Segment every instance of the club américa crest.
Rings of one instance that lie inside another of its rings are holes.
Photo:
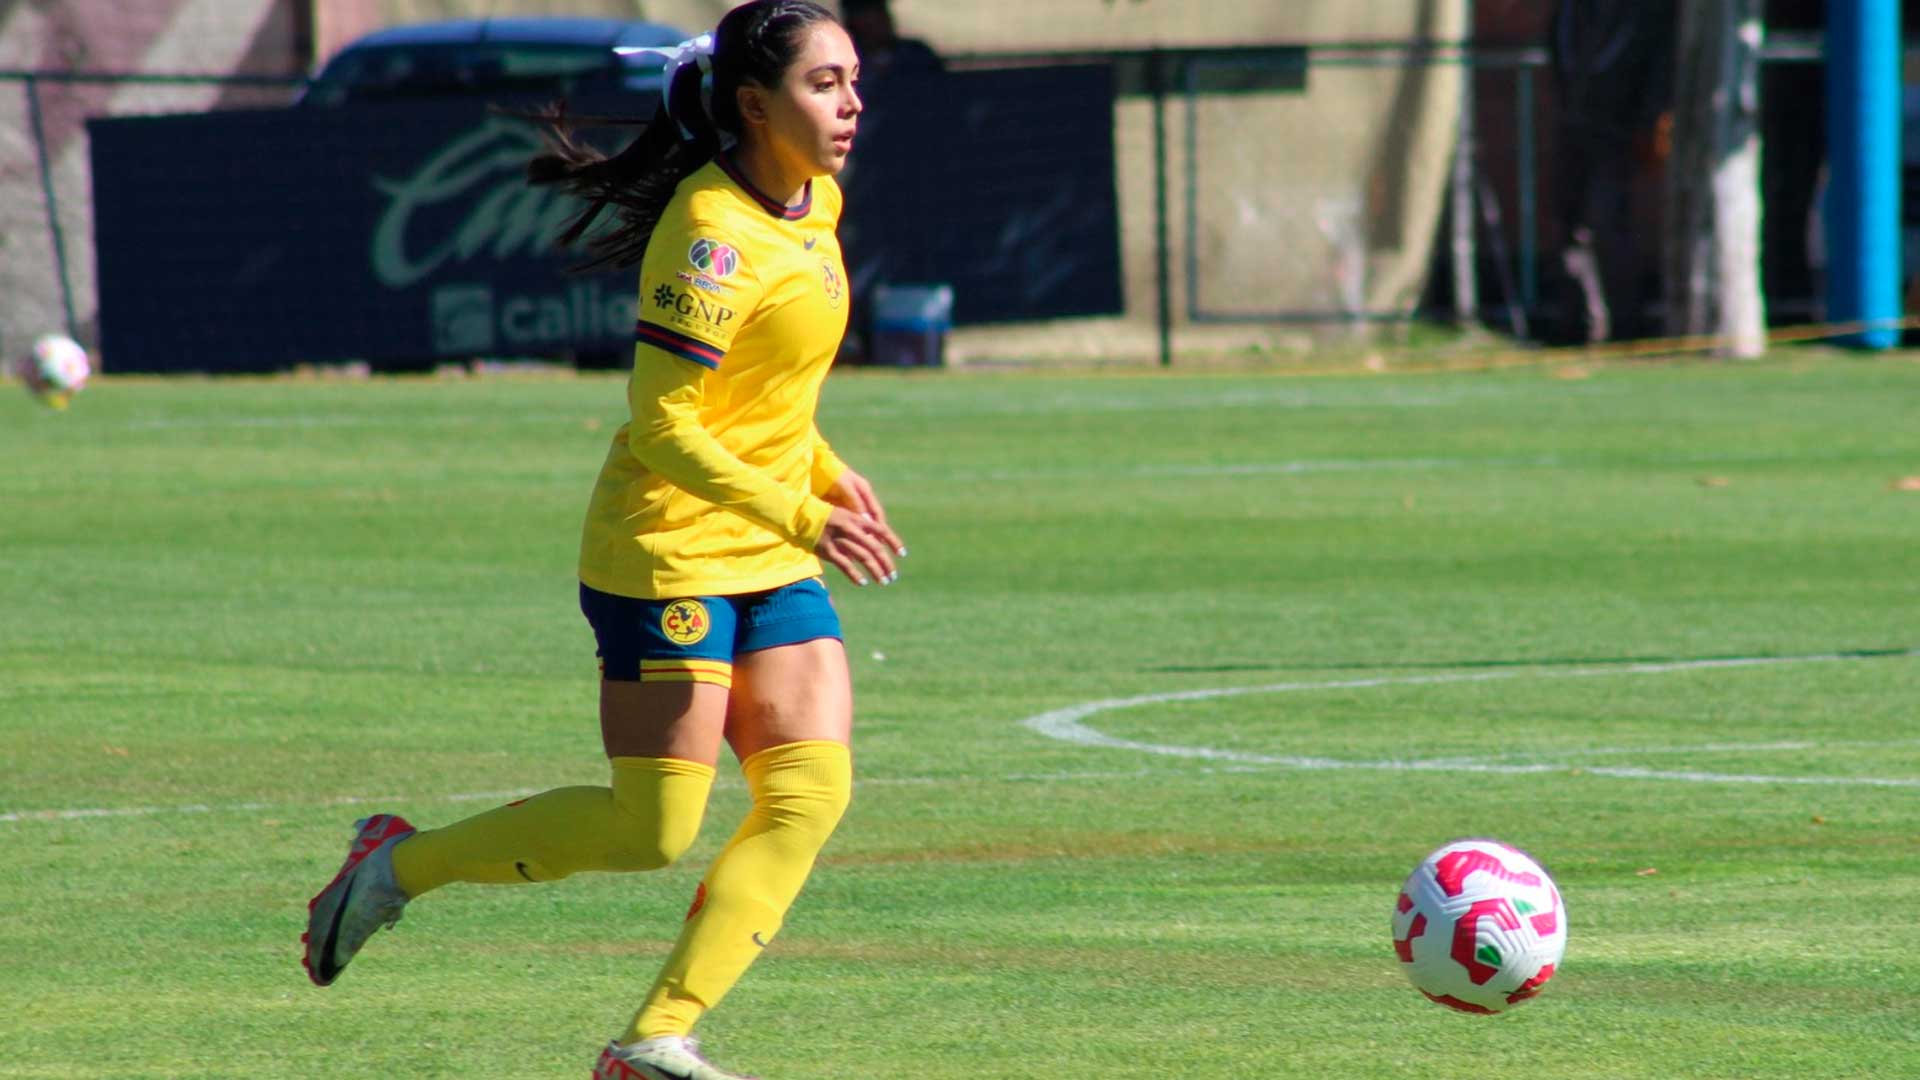
[[[838,308],[844,295],[844,285],[841,275],[832,262],[823,260],[821,264],[824,291],[831,308]]]
[[[673,601],[666,606],[662,613],[660,622],[661,630],[669,640],[678,645],[693,645],[704,639],[710,628],[710,617],[704,604],[697,600],[684,599]]]

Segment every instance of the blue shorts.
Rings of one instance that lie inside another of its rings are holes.
[[[672,599],[637,599],[601,592],[582,583],[579,602],[596,638],[603,679],[614,681],[704,682],[730,688],[733,658],[739,654],[823,638],[843,639],[840,622],[823,583],[816,577],[775,589],[733,596],[706,596]]]

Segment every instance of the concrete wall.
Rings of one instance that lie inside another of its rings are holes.
[[[0,81],[0,349],[14,356],[37,334],[65,328],[68,299],[74,311],[76,336],[92,345],[95,315],[89,166],[84,121],[90,116],[254,106],[285,102],[287,91],[219,87],[215,85],[165,86],[95,82],[40,82],[37,86],[40,125],[66,263],[64,290],[41,172],[41,151],[36,148],[27,85],[18,79]],[[67,0],[45,3],[0,0],[0,69],[21,70],[298,75],[304,70],[307,33],[303,4],[292,0]]]

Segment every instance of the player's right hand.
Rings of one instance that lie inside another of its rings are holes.
[[[861,513],[837,505],[832,510],[814,552],[825,561],[836,567],[857,585],[867,585],[871,579],[889,585],[898,578],[893,553],[904,549],[900,539],[887,524]]]

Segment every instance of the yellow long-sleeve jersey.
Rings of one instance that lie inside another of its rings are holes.
[[[818,394],[847,327],[848,307],[844,266],[835,231],[843,199],[830,176],[812,180],[799,204],[789,207],[755,190],[724,155],[683,180],[653,231],[642,263],[634,368],[627,387],[631,419],[616,432],[592,495],[583,532],[579,571],[582,582],[602,592],[640,598],[741,594],[779,587],[822,572],[814,551],[831,507],[821,498],[845,468],[814,426]]]

